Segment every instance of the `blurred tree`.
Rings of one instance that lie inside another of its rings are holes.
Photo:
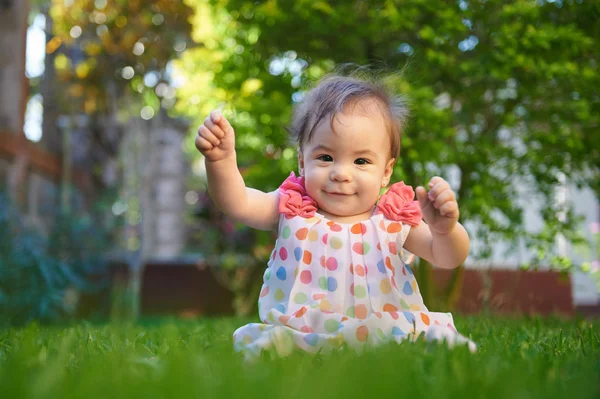
[[[47,11],[48,23],[46,83],[48,90],[44,97],[52,112],[44,130],[46,138],[67,161],[63,165],[65,176],[70,169],[85,171],[84,175],[94,179],[87,187],[90,198],[94,199],[108,187],[121,189],[115,205],[126,221],[122,239],[117,243],[118,249],[127,251],[132,275],[128,295],[133,301],[127,313],[136,318],[139,309],[137,301],[145,257],[151,248],[142,244],[142,225],[151,226],[152,212],[144,212],[150,185],[146,147],[148,140],[130,140],[141,131],[150,130],[151,125],[141,125],[143,121],[167,114],[175,102],[175,91],[169,65],[188,46],[191,27],[189,19],[194,11],[184,3],[167,0],[53,0]],[[125,137],[130,137],[128,148],[121,148]]]
[[[502,238],[537,249],[539,260],[550,257],[558,233],[573,241],[578,241],[577,218],[568,204],[559,204],[554,200],[555,188],[565,181],[591,187],[600,196],[600,137],[597,133],[600,116],[600,75],[596,72],[600,56],[599,3],[576,0],[503,0],[442,2],[425,0],[352,1],[272,0],[258,2],[245,0],[189,0],[197,9],[194,38],[201,46],[186,53],[179,66],[189,82],[179,90],[178,110],[200,123],[210,109],[222,102],[237,131],[238,158],[248,184],[267,190],[274,189],[296,165],[295,153],[283,128],[288,122],[292,103],[300,99],[307,84],[333,69],[337,64],[349,62],[402,71],[391,78],[398,90],[410,98],[412,118],[402,140],[402,154],[395,171],[395,177],[414,185],[425,183],[433,174],[454,172],[463,221],[470,222],[470,232],[485,244],[473,256],[489,257],[492,243]],[[523,225],[523,208],[535,198],[543,204],[539,214],[546,224],[540,232],[527,233]],[[456,292],[457,284],[445,294],[446,301]],[[547,261],[558,264],[566,261],[554,258]]]
[[[47,45],[47,53],[53,55],[56,80],[60,82],[61,92],[53,92],[61,108],[59,113],[74,116],[87,115],[91,120],[87,123],[94,137],[94,151],[90,151],[91,159],[114,157],[122,134],[121,130],[128,119],[139,117],[144,107],[150,107],[146,113],[153,115],[164,109],[169,110],[175,102],[167,67],[169,62],[185,49],[189,40],[191,9],[182,3],[165,0],[139,1],[105,0],[53,0],[49,12],[52,23],[52,34]]]

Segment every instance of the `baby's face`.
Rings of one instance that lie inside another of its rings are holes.
[[[307,192],[318,204],[319,212],[329,219],[345,223],[349,223],[367,219],[371,216],[374,205],[378,199],[381,187],[388,182],[392,172],[394,160],[390,158],[390,139],[384,120],[376,109],[369,112],[338,113],[331,128],[328,117],[317,126],[310,141],[304,143],[303,148],[299,155],[300,168],[303,173]]]

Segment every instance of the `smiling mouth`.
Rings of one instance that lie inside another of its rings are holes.
[[[350,194],[343,193],[331,192],[325,192],[329,195],[334,196],[340,196],[340,197],[352,195]]]

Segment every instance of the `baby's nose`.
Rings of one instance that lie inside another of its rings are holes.
[[[332,169],[331,176],[330,175],[331,180],[336,181],[343,182],[352,180],[351,179],[351,174],[347,167],[343,165],[338,164]]]

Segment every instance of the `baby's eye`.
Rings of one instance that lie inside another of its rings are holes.
[[[333,160],[333,158],[329,155],[320,155],[317,159],[324,162],[332,162]]]
[[[369,160],[368,160],[364,158],[359,158],[355,160],[355,164],[360,165],[365,165],[370,163]]]

